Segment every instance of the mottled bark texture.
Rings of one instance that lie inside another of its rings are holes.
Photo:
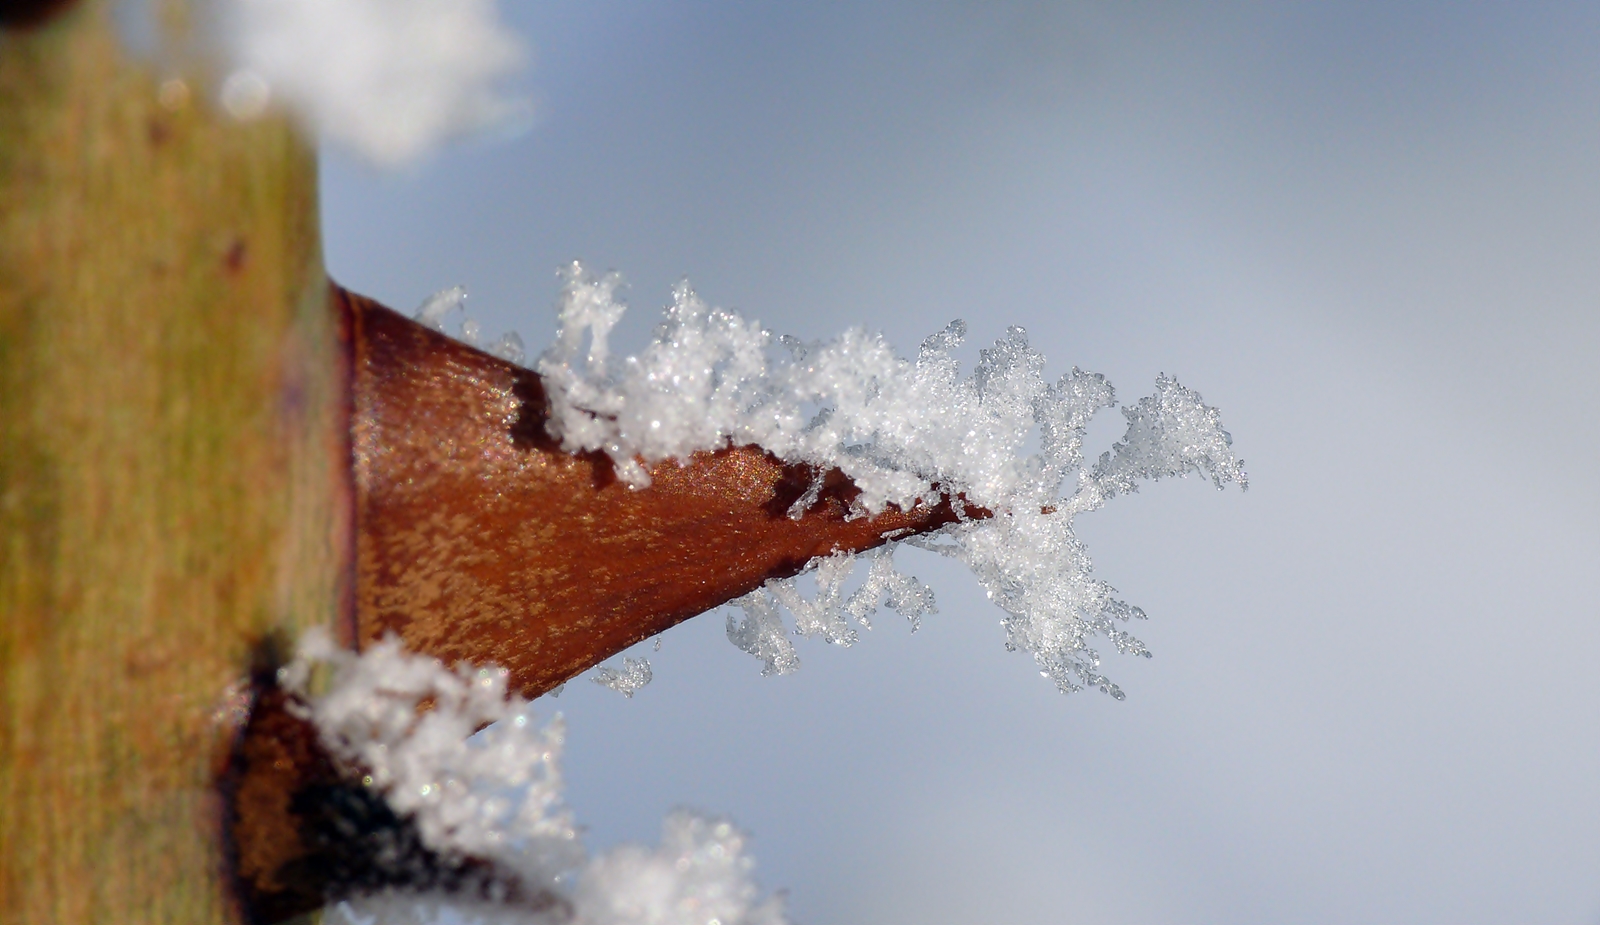
[[[156,74],[120,50],[106,2],[82,2],[29,28],[0,30],[0,921],[7,923],[208,923],[232,920],[214,777],[229,748],[233,716],[225,697],[263,636],[333,621],[349,574],[348,453],[342,357],[320,257],[313,151],[283,121],[272,117],[243,126],[212,110],[202,92],[161,94]]]

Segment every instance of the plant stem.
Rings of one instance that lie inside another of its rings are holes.
[[[224,880],[213,779],[233,729],[222,695],[248,664],[251,646],[271,631],[294,632],[335,619],[349,567],[348,460],[343,372],[320,254],[314,154],[286,123],[273,117],[242,125],[213,110],[200,92],[163,94],[150,67],[124,57],[105,0],[80,3],[37,28],[0,32],[0,922],[211,923],[235,918]]]

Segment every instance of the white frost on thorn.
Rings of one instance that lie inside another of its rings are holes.
[[[523,365],[526,359],[524,344],[519,334],[514,331],[506,332],[492,342],[485,342],[480,323],[469,316],[460,321],[458,340],[517,365]],[[413,320],[440,333],[446,333],[445,318],[457,310],[465,313],[468,293],[465,286],[457,285],[434,293],[422,302],[412,316]]]
[[[647,464],[731,445],[755,444],[787,462],[840,470],[860,488],[855,515],[960,496],[994,516],[953,524],[931,538],[909,540],[965,562],[1003,610],[1007,647],[1030,652],[1043,674],[1066,693],[1090,685],[1120,699],[1123,693],[1101,671],[1094,636],[1129,654],[1150,654],[1123,626],[1143,612],[1119,600],[1110,586],[1092,576],[1092,563],[1073,530],[1073,518],[1148,480],[1201,472],[1219,487],[1247,480],[1217,411],[1171,377],[1160,376],[1155,393],[1124,409],[1128,433],[1090,469],[1083,463],[1082,442],[1092,415],[1115,404],[1114,390],[1103,376],[1074,369],[1052,384],[1043,376],[1044,358],[1016,327],[980,355],[978,365],[965,377],[952,353],[966,335],[960,320],[924,341],[914,360],[899,357],[882,337],[857,328],[822,343],[777,336],[734,312],[709,307],[685,283],[676,287],[654,339],[641,353],[618,362],[610,357],[606,339],[622,315],[616,274],[594,277],[576,263],[565,271],[557,340],[536,363],[550,399],[549,431],[568,451],[604,451],[622,480],[635,487],[648,486]],[[763,674],[785,674],[799,667],[779,605],[794,616],[794,634],[848,646],[857,638],[847,616],[866,628],[866,615],[883,595],[914,622],[933,607],[928,591],[877,557],[861,592],[844,594],[851,558],[835,555],[812,563],[818,593],[808,600],[792,578],[774,581],[735,602],[745,616],[726,620],[729,641],[764,662]],[[797,517],[816,496],[809,492],[789,512]]]
[[[1134,407],[1122,409],[1130,425],[1124,438],[1101,457],[1094,470],[1094,478],[1108,497],[1120,493],[1137,491],[1138,481],[1203,472],[1219,490],[1232,481],[1248,487],[1241,461],[1231,453],[1232,437],[1221,425],[1219,410],[1205,405],[1199,394],[1163,374],[1157,380],[1157,393],[1140,400]]]
[[[413,320],[440,333],[445,333],[444,318],[456,310],[465,310],[468,294],[465,286],[457,285],[434,293],[424,300],[413,315]]]
[[[777,603],[763,586],[731,603],[744,611],[743,619],[736,621],[731,611],[726,618],[726,636],[735,646],[763,661],[763,676],[789,674],[798,669],[800,662],[789,639]]]
[[[441,141],[506,119],[521,108],[497,89],[499,82],[521,68],[526,56],[522,43],[501,23],[494,0],[217,0],[223,49],[229,68],[221,96],[225,108],[243,120],[264,112],[269,101],[283,103],[320,136],[349,147],[380,166],[395,166],[418,160]]]
[[[650,683],[652,679],[652,669],[648,659],[624,656],[622,669],[617,669],[606,666],[598,666],[591,678],[594,682],[617,692],[630,699],[639,690]]]

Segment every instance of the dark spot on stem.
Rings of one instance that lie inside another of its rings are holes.
[[[241,237],[237,237],[232,242],[225,253],[223,259],[224,268],[232,275],[236,275],[243,270],[247,260],[248,252],[246,241]]]

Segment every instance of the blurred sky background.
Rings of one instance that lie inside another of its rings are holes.
[[[955,316],[971,323],[967,361],[1012,324],[1025,325],[1056,376],[1075,365],[1107,375],[1130,404],[1167,371],[1220,407],[1253,482],[1245,495],[1196,480],[1162,482],[1077,520],[1100,574],[1151,616],[1137,631],[1155,658],[1107,657],[1129,699],[1058,694],[1023,654],[1004,652],[998,613],[959,567],[910,549],[897,560],[934,586],[941,607],[914,636],[888,611],[852,651],[802,642],[800,673],[772,679],[726,641],[719,612],[665,634],[652,683],[631,700],[581,680],[554,703],[569,719],[569,796],[595,847],[657,838],[661,815],[679,803],[727,814],[752,833],[762,886],[789,890],[792,916],[805,925],[1033,923],[1600,923],[1600,413],[1600,4],[1571,2],[649,4],[544,0],[503,6],[535,53],[522,85],[538,114],[522,131],[464,142],[405,175],[380,174],[332,151],[323,158],[327,264],[341,283],[408,312],[432,291],[463,282],[489,335],[515,327],[535,354],[552,335],[557,266],[576,257],[631,281],[624,346],[640,345],[677,279],[777,330],[814,339],[860,324],[885,331],[906,353]],[[1090,435],[1094,455],[1122,433],[1121,416],[1105,412]]]

